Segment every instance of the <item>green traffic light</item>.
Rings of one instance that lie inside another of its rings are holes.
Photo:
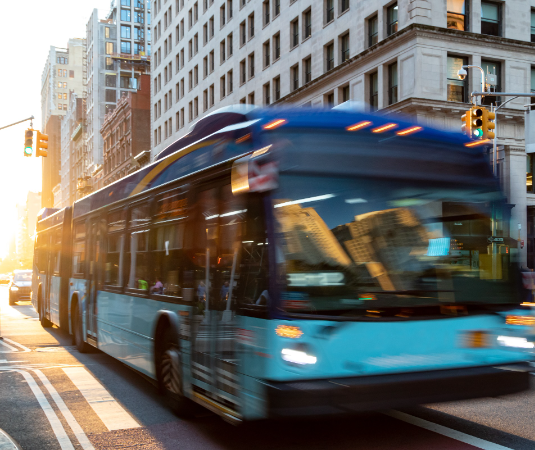
[[[473,132],[475,138],[481,138],[483,135],[483,130],[479,128],[475,128]]]
[[[25,147],[25,148],[24,152],[26,156],[27,155],[31,156],[33,151],[33,150],[31,146],[29,147]]]

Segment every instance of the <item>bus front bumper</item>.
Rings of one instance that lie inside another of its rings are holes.
[[[265,382],[268,396],[270,416],[275,417],[328,415],[398,408],[413,405],[510,394],[529,389],[531,371],[535,369],[526,363],[506,365],[456,369],[345,378],[283,382]]]

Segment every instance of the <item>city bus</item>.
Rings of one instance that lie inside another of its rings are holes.
[[[146,167],[91,194],[38,223],[34,277],[35,307],[45,325],[54,324],[69,330],[80,353],[95,347],[156,381],[175,413],[188,417],[200,404],[232,423],[263,418],[351,413],[433,402],[501,395],[528,389],[534,322],[517,267],[517,242],[509,237],[510,208],[490,168],[485,148],[459,134],[414,124],[401,118],[351,111],[273,108],[248,110],[222,127],[177,143]]]

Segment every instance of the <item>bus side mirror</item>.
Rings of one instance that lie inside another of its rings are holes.
[[[266,151],[255,157],[257,151],[249,155],[239,159],[233,163],[231,175],[231,185],[233,194],[236,195],[249,192],[264,192],[276,189],[278,186],[278,168],[277,163],[269,155],[265,155]]]

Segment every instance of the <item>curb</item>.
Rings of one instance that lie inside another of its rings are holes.
[[[22,450],[18,443],[6,432],[1,429],[0,430],[0,450]]]

